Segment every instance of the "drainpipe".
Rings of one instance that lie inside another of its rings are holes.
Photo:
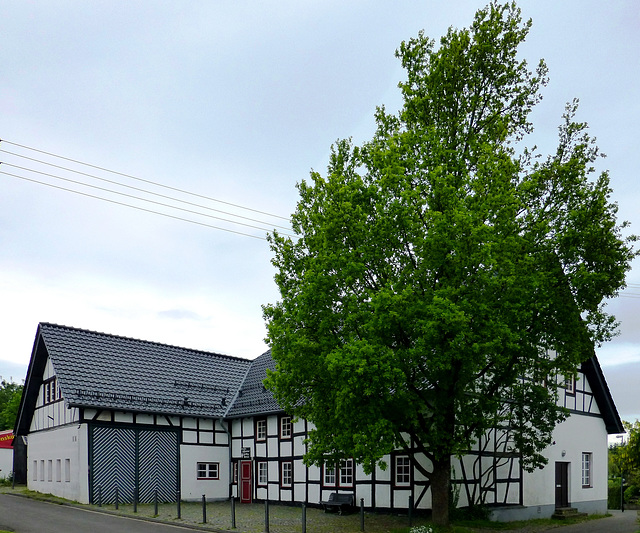
[[[228,491],[230,500],[233,496],[232,492],[233,480],[233,474],[232,451],[232,446],[231,433],[228,427],[224,423],[224,419],[220,417],[219,422],[222,428],[226,432],[228,439],[229,475],[229,484]]]

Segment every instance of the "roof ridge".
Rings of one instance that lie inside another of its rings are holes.
[[[137,338],[121,335],[97,331],[84,328],[69,326],[47,322],[40,322],[38,326],[41,326],[70,330],[101,336],[124,340],[176,349],[185,350],[206,355],[211,355],[219,357],[252,363],[255,359],[250,359],[243,357],[230,355],[206,350],[189,348],[182,346]]]

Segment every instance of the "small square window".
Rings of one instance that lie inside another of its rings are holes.
[[[290,487],[292,484],[292,462],[288,461],[282,463],[281,468],[281,485],[284,487]]]
[[[202,480],[215,480],[219,479],[219,463],[215,462],[204,462],[200,463],[197,463],[197,479]]]
[[[575,379],[574,375],[569,377],[565,378],[564,387],[566,391],[567,394],[575,394]]]

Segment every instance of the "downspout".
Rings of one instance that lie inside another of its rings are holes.
[[[228,489],[229,499],[233,497],[232,489],[233,485],[233,473],[232,450],[232,446],[231,433],[228,427],[224,423],[224,418],[220,418],[219,422],[223,430],[226,432],[228,440],[229,476],[229,485]]]

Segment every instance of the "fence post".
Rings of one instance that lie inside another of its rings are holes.
[[[364,498],[360,498],[360,531],[364,532],[365,531],[364,520]]]
[[[137,513],[138,495],[138,491],[137,486],[134,490],[133,499],[133,512],[136,513]]]
[[[413,512],[414,502],[413,495],[409,495],[408,510],[409,526],[411,529],[413,522]]]
[[[206,498],[204,494],[202,496],[202,507],[203,523],[206,523],[207,521],[206,508]]]
[[[231,500],[231,528],[234,529],[236,528],[236,520],[235,503],[235,499],[232,495]]]
[[[116,485],[115,492],[115,509],[118,510],[119,508],[119,490],[117,486]]]
[[[265,500],[265,530],[264,528],[265,533],[269,533],[269,505],[268,500]]]
[[[97,501],[98,507],[100,507],[102,506],[101,489],[101,485],[98,485],[97,488],[97,495],[98,503]]]
[[[179,489],[177,492],[176,490],[177,509],[177,518],[180,519],[181,519],[181,495]]]
[[[155,489],[154,490],[154,516],[158,517],[158,492],[157,488]]]
[[[302,533],[306,533],[306,507],[305,503],[302,503]]]

